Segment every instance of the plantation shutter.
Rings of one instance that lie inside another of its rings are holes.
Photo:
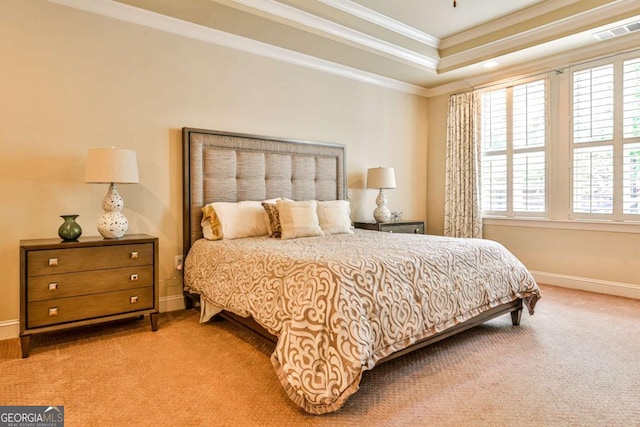
[[[575,72],[573,76],[573,207],[574,213],[598,214],[613,214],[614,168],[613,143],[614,119],[614,72],[612,63],[607,65]]]
[[[624,140],[623,159],[623,214],[640,214],[640,58],[624,61],[623,68],[623,136]]]
[[[513,212],[545,212],[546,208],[545,200],[546,180],[545,144],[546,138],[546,100],[545,83],[542,79],[537,81],[517,86],[513,88],[513,195]]]
[[[483,212],[504,213],[507,209],[507,160],[506,155],[507,137],[506,90],[502,89],[483,94],[482,100],[481,127],[482,150],[481,171],[481,203]]]
[[[545,79],[530,82],[485,93],[482,99],[482,160],[481,191],[482,209],[485,214],[516,216],[534,216],[546,213],[546,184],[547,92]]]

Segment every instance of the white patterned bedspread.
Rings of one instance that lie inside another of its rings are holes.
[[[282,240],[265,237],[224,241],[199,240],[191,248],[185,263],[185,289],[198,294],[213,305],[245,317],[250,316],[279,339],[271,359],[280,380],[290,398],[309,413],[326,413],[340,408],[351,394],[357,391],[363,371],[372,368],[377,361],[423,338],[433,335],[498,305],[522,298],[531,315],[540,292],[533,278],[520,261],[500,244],[489,240],[459,239],[425,235],[383,233],[357,229],[355,234]]]

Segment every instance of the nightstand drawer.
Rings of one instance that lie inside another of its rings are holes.
[[[147,265],[153,265],[153,244],[119,245],[95,247],[62,249],[40,250],[29,251],[27,258],[27,276],[34,276],[103,269]]]
[[[401,233],[406,233],[413,234],[411,233],[420,234],[424,234],[424,224],[382,224],[380,227],[380,231],[384,232]]]
[[[147,287],[99,294],[74,297],[28,303],[27,314],[27,327],[32,328],[45,326],[80,320],[153,308],[154,304],[152,285]]]
[[[153,266],[148,265],[144,266],[113,269],[60,274],[30,277],[27,300],[29,302],[92,294],[150,286],[153,286]]]

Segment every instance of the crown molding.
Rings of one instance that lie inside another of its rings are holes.
[[[317,0],[322,3],[379,26],[403,36],[417,41],[434,48],[439,48],[441,40],[434,36],[423,32],[413,27],[401,22],[354,2],[350,0]]]
[[[460,44],[466,43],[484,35],[492,33],[527,21],[566,6],[579,2],[580,0],[554,0],[553,2],[547,1],[537,5],[532,6],[526,9],[492,21],[487,23],[442,39],[440,45],[440,49],[447,49]]]
[[[538,72],[566,66],[572,63],[620,51],[637,49],[640,44],[640,33],[634,33],[619,37],[533,61],[527,64],[510,67],[488,73],[483,70],[472,76],[429,88],[422,87],[330,61],[200,25],[188,22],[112,0],[48,0],[49,2],[174,34],[207,43],[248,53],[396,91],[424,97],[430,97],[472,89],[481,85],[507,78],[511,80]],[[534,30],[535,37],[529,32],[440,60],[441,67],[463,68],[469,64],[478,62],[482,57],[492,58],[501,53],[524,49],[528,46],[527,41],[550,33],[549,26]],[[582,24],[586,25],[615,17],[615,12],[620,13],[639,10],[634,4],[638,0],[619,0],[615,3],[622,8],[606,7],[605,11],[599,9],[599,14],[581,14]],[[551,25],[557,31],[566,24],[566,19]],[[323,2],[352,3],[348,0],[318,0]],[[556,0],[571,4],[574,0]],[[253,0],[237,0],[250,2]]]
[[[461,68],[468,65],[480,62],[550,41],[589,30],[600,26],[604,26],[620,20],[627,19],[640,12],[637,0],[619,0],[619,1],[579,15],[575,15],[561,20],[507,37],[492,43],[487,44],[455,54],[441,58],[437,72],[442,73]]]
[[[273,0],[232,0],[233,2],[277,17],[320,32],[334,36],[343,41],[347,41],[403,60],[435,72],[438,65],[438,58],[430,57],[385,41],[301,10]]]
[[[490,84],[497,84],[524,79],[533,75],[540,74],[559,69],[563,69],[602,59],[611,56],[635,51],[640,53],[640,33],[631,33],[629,34],[590,45],[542,58],[527,64],[510,67],[490,73],[485,73],[427,89],[426,97],[432,97],[475,89]]]
[[[143,26],[211,44],[217,45],[323,72],[397,91],[425,97],[428,89],[333,62],[250,39],[211,28],[184,21],[136,7],[110,0],[47,0],[52,3]]]

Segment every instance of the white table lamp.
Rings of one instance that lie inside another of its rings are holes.
[[[394,168],[387,167],[369,168],[368,170],[367,177],[367,188],[376,188],[380,190],[376,200],[377,207],[375,209],[373,215],[375,220],[381,223],[390,221],[391,217],[390,211],[386,206],[386,197],[383,192],[383,189],[392,189],[396,188],[396,184]]]
[[[132,150],[111,148],[89,148],[85,174],[85,183],[106,183],[110,184],[109,190],[103,200],[102,205],[104,213],[98,222],[98,231],[104,238],[122,238],[128,229],[128,221],[121,211],[124,205],[123,200],[117,192],[116,183],[139,183],[136,152]]]

